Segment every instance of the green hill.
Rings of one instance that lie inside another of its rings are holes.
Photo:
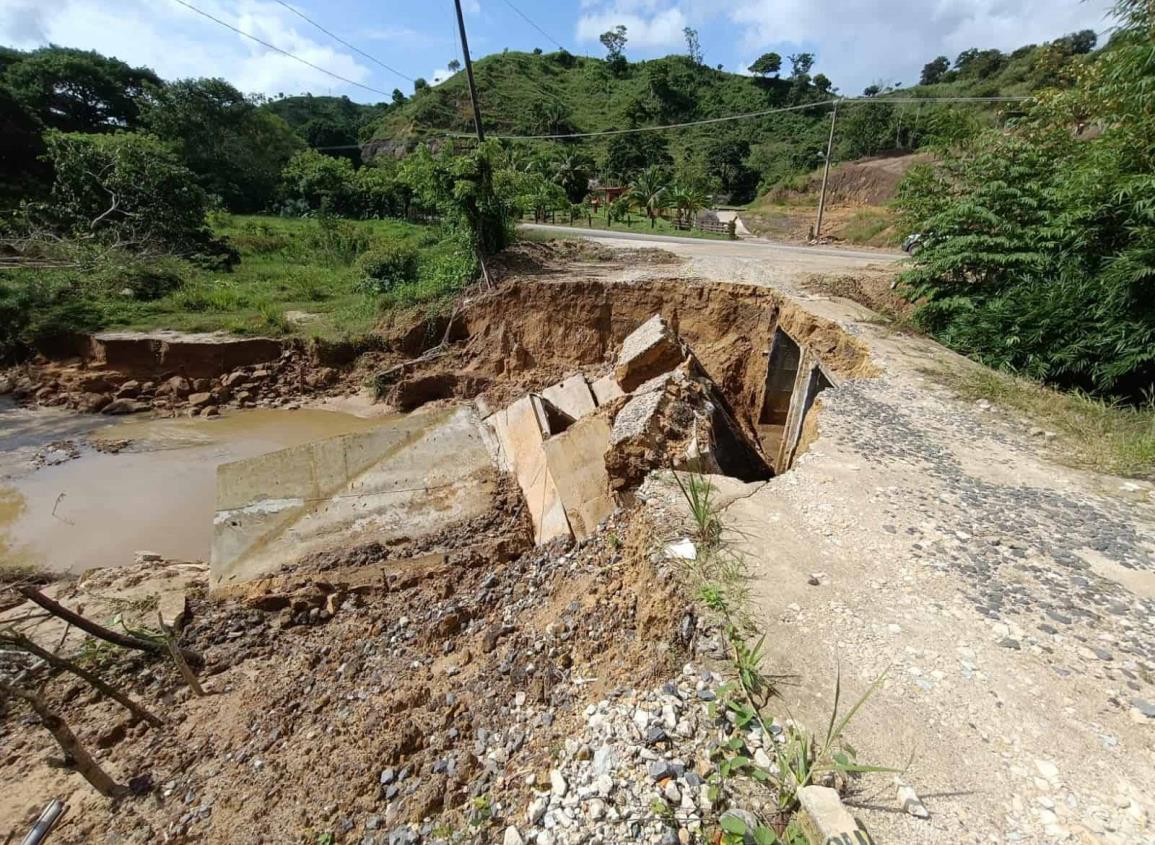
[[[862,96],[861,92],[840,92],[820,73],[802,72],[780,78],[744,76],[701,65],[682,55],[626,64],[575,56],[566,52],[532,53],[511,51],[482,58],[474,64],[486,131],[495,135],[538,135],[582,133],[690,122],[787,107],[804,107],[756,118],[674,130],[566,141],[567,146],[590,154],[603,178],[627,179],[648,163],[666,164],[686,174],[711,180],[740,203],[750,199],[758,187],[767,188],[814,168],[825,145],[830,110],[822,104],[836,96]],[[943,58],[923,72],[930,84],[870,90],[875,95],[917,97],[1026,95],[1044,87],[1068,84],[1075,61],[1094,45],[1093,34],[1080,33],[1042,45],[1028,45],[1007,55],[997,50],[967,50],[953,62]],[[953,141],[1018,113],[1013,104],[909,104],[858,102],[843,105],[835,153],[838,160],[909,151],[931,144]],[[458,73],[437,87],[424,87],[406,102],[388,109],[372,131],[371,152],[396,154],[417,144],[457,133],[468,135],[474,131],[465,73]],[[527,148],[557,145],[535,140]]]

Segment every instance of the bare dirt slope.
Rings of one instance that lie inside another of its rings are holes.
[[[725,518],[752,569],[757,618],[767,631],[767,670],[796,675],[797,686],[784,686],[784,703],[810,723],[821,723],[830,710],[837,667],[841,667],[845,700],[853,701],[884,671],[887,679],[850,728],[849,738],[865,761],[902,767],[932,814],[925,822],[902,813],[890,775],[868,777],[850,803],[879,842],[1149,843],[1155,840],[1151,786],[1155,781],[1155,500],[1152,485],[1068,469],[1048,457],[1065,446],[1029,436],[1029,424],[984,406],[961,402],[926,373],[975,366],[930,341],[891,334],[861,305],[805,290],[799,269],[712,245],[664,245],[685,258],[687,275],[773,286],[866,342],[882,375],[849,383],[822,395],[818,438],[793,470],[764,485],[736,488]]]

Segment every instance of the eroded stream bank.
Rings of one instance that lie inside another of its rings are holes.
[[[150,550],[171,559],[207,560],[211,544],[218,466],[311,441],[374,428],[383,421],[330,411],[257,409],[232,412],[219,418],[116,418],[68,415],[49,409],[22,409],[9,406],[0,410],[0,551],[7,563],[64,572],[79,572],[94,566],[117,566],[133,560],[136,550]]]
[[[192,698],[163,663],[141,656],[110,660],[104,668],[170,723],[160,730],[125,722],[115,710],[66,690],[52,698],[115,774],[150,792],[114,814],[70,775],[42,765],[47,737],[24,728],[3,735],[12,752],[0,766],[21,788],[0,798],[0,816],[26,823],[44,794],[68,794],[75,806],[65,840],[79,842],[110,831],[130,842],[226,837],[256,842],[464,843],[707,842],[729,811],[781,830],[790,814],[750,778],[719,778],[718,736],[750,759],[766,760],[785,725],[759,732],[717,721],[714,702],[726,693],[726,626],[695,605],[690,558],[680,556],[694,529],[678,516],[655,522],[638,487],[654,470],[679,469],[761,481],[786,471],[813,438],[821,391],[872,371],[862,344],[765,290],[666,278],[622,286],[593,280],[513,281],[441,315],[387,327],[381,347],[325,378],[328,385],[371,380],[403,425],[377,424],[231,463],[217,494],[213,572],[157,560],[48,587],[61,602],[84,603],[87,591],[114,591],[118,580],[177,571],[182,644],[203,653],[208,699]],[[286,366],[288,385],[258,364],[191,379],[148,358],[149,373],[114,372],[106,362],[76,361],[45,368],[58,382],[50,391],[21,389],[24,398],[59,406],[79,405],[78,388],[101,384],[101,410],[122,399],[128,413],[196,414],[194,419],[140,420],[142,435],[175,448],[81,456],[30,473],[58,482],[69,464],[190,452],[192,463],[268,446],[246,423],[272,411],[228,411],[249,381],[290,402],[309,374]],[[153,612],[138,594],[131,610]]]

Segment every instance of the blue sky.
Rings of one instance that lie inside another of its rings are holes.
[[[785,54],[805,50],[817,54],[816,72],[825,72],[844,94],[856,94],[872,82],[915,82],[921,66],[939,53],[952,58],[967,47],[1011,49],[1085,28],[1105,31],[1107,0],[853,0],[678,0],[511,0],[523,13],[573,53],[601,56],[597,35],[619,22],[629,29],[628,56],[634,60],[684,51],[683,27],[698,29],[706,62],[738,71],[767,49]],[[169,0],[0,0],[0,43],[25,49],[49,42],[92,49],[153,68],[164,77],[222,76],[247,93],[344,94],[362,102],[384,99],[380,94],[343,83],[247,40]],[[409,77],[432,80],[444,76],[447,63],[459,55],[451,0],[286,0],[335,34],[403,74],[396,75],[333,40],[273,0],[187,0],[216,17],[348,79],[374,89],[413,91]],[[556,45],[523,20],[504,0],[463,0],[471,49],[475,57],[507,49],[556,49]]]

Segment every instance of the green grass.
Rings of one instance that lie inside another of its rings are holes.
[[[940,379],[964,398],[972,400],[986,399],[992,403],[1022,413],[1040,428],[1057,434],[1060,447],[1053,452],[1058,460],[1071,465],[1124,476],[1155,479],[1155,403],[1139,408],[1111,403],[1081,394],[1059,392],[1027,379],[979,367],[968,367],[962,372],[935,371],[930,374]]]
[[[186,331],[226,331],[239,334],[304,335],[332,338],[358,336],[371,330],[382,308],[395,303],[413,304],[446,295],[454,285],[425,279],[385,297],[374,297],[358,289],[360,275],[354,259],[375,242],[394,240],[412,242],[427,257],[436,258],[446,251],[433,227],[398,221],[334,221],[334,229],[327,230],[314,220],[255,216],[224,216],[215,226],[241,253],[241,263],[230,272],[196,272],[180,289],[150,302],[123,301],[110,306],[111,327],[142,330],[162,328]]]
[[[868,207],[855,212],[853,216],[843,225],[839,234],[845,242],[861,245],[897,245],[899,240],[897,234],[893,231],[894,215],[888,208]]]

